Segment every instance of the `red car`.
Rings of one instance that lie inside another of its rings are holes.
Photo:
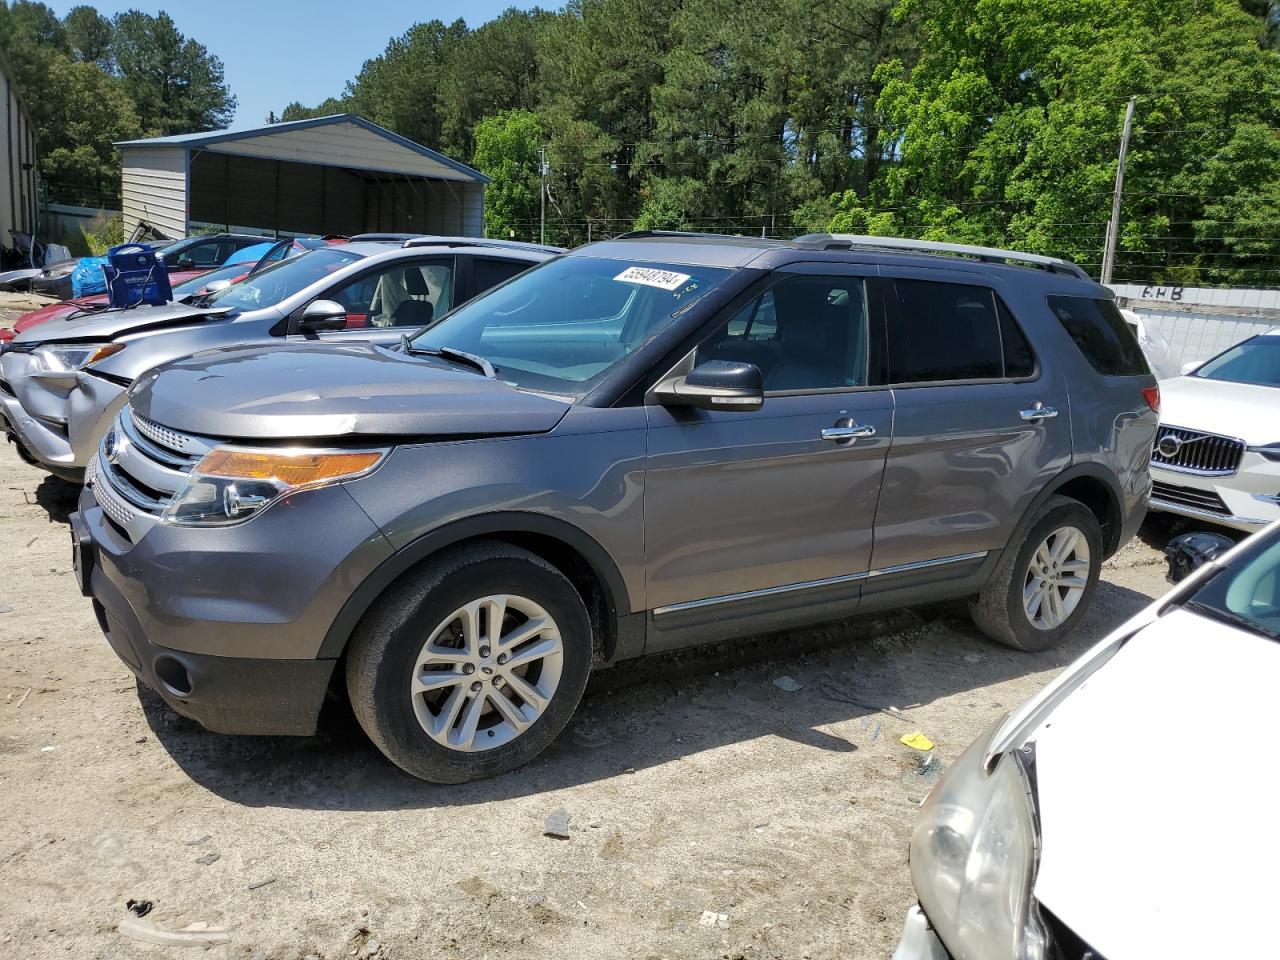
[[[169,276],[174,299],[199,293],[210,283],[220,280],[236,281],[270,264],[305,251],[341,241],[337,238],[289,238],[272,243],[268,241],[238,252],[232,259],[236,259],[247,251],[258,251],[260,246],[264,249],[259,257],[242,260],[209,270],[183,270],[170,272]],[[12,329],[0,328],[0,341],[11,340],[17,334],[37,325],[53,320],[70,318],[88,311],[106,309],[109,297],[104,293],[50,304],[25,314],[18,318]]]

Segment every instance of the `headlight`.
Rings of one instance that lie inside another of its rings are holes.
[[[1265,458],[1272,461],[1280,461],[1280,443],[1266,444],[1268,445],[1250,447],[1249,449],[1260,454]]]
[[[205,455],[188,476],[185,485],[176,492],[161,518],[178,524],[199,525],[225,524],[247,519],[284,497],[298,491],[352,479],[369,473],[380,463],[387,450],[352,450],[250,449],[220,446]]]
[[[1041,960],[1045,954],[1045,937],[1038,918],[1031,909],[1031,891],[1037,861],[1038,833],[1032,798],[1019,759],[1012,753],[1002,754],[989,775],[982,769],[987,735],[972,744],[931,792],[912,835],[909,861],[913,884],[924,912],[955,960]]]
[[[87,367],[119,352],[125,348],[125,344],[115,343],[89,343],[85,344],[52,344],[40,346],[33,351],[38,371],[50,373],[71,373]]]

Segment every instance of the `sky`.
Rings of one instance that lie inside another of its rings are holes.
[[[278,112],[294,99],[310,106],[342,93],[346,82],[355,76],[365,61],[381,53],[390,39],[401,34],[417,22],[439,19],[447,23],[461,17],[473,28],[513,6],[529,8],[536,4],[511,0],[431,0],[427,2],[403,2],[399,0],[243,0],[173,0],[165,4],[132,1],[92,3],[106,17],[132,8],[153,14],[166,10],[183,34],[202,43],[224,62],[226,80],[238,103],[233,129],[263,125],[269,111]],[[61,1],[48,4],[63,17],[78,1]],[[543,8],[557,8],[557,0],[543,0]]]

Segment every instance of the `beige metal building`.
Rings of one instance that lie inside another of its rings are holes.
[[[126,236],[143,220],[162,236],[179,238],[198,226],[281,234],[352,234],[370,232],[409,232],[483,236],[483,194],[488,179],[479,171],[350,113],[238,131],[220,131],[120,142],[123,165],[123,217]]]
[[[4,58],[0,55],[0,92],[5,130],[0,141],[0,245],[13,246],[11,231],[34,233],[36,224],[36,146],[35,135],[21,97],[12,83],[10,69]]]

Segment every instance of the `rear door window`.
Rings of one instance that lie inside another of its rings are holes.
[[[472,275],[473,295],[477,295],[523,272],[533,265],[529,262],[486,258],[473,258]]]
[[[1150,370],[1134,333],[1113,301],[1108,299],[1084,297],[1049,296],[1048,305],[1095,371],[1105,376],[1126,376],[1149,375]]]
[[[1036,363],[1029,344],[1009,311],[990,288],[973,285],[902,279],[895,279],[898,308],[888,327],[889,382],[894,383],[918,383],[1031,377]]]

